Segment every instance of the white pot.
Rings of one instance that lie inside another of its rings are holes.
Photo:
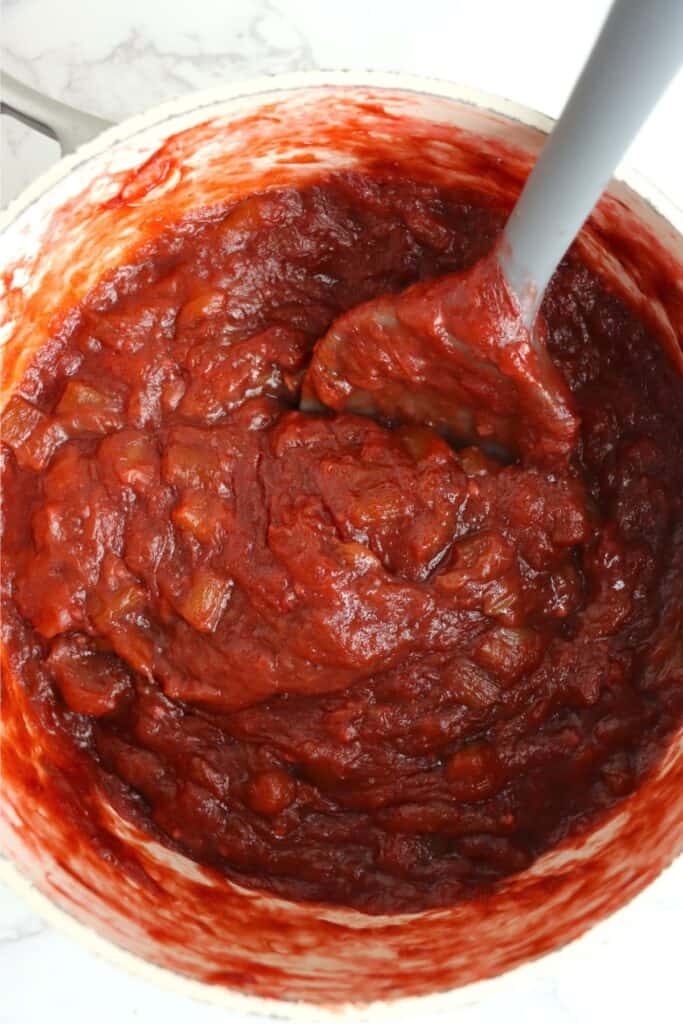
[[[116,875],[67,820],[44,814],[44,794],[50,788],[49,755],[18,682],[7,673],[2,735],[3,753],[12,754],[20,719],[33,737],[27,780],[8,771],[0,796],[0,841],[10,859],[0,863],[0,877],[27,898],[42,916],[108,959],[169,988],[224,1006],[291,1019],[356,1013],[359,1004],[371,1003],[372,1014],[403,1013],[416,997],[421,1013],[470,1001],[501,983],[494,976],[512,968],[532,974],[532,957],[555,950],[628,901],[683,849],[683,728],[672,738],[660,763],[640,787],[588,833],[545,854],[529,870],[501,884],[492,895],[450,909],[375,918],[355,911],[296,904],[243,889],[156,845],[101,802],[100,813],[161,888],[158,898],[129,878]],[[140,241],[193,208],[263,187],[303,183],[326,167],[362,166],[372,153],[410,162],[419,172],[441,182],[473,182],[472,155],[480,155],[479,171],[503,201],[511,203],[552,122],[511,102],[452,84],[396,75],[345,72],[287,75],[223,87],[166,104],[112,128],[52,168],[11,205],[1,222],[0,265],[6,290],[1,294],[4,354],[2,400],[54,326],[53,316],[88,292],[106,268],[122,263]],[[584,256],[631,302],[642,302],[683,371],[683,217],[667,200],[630,173],[612,185],[581,237]]]

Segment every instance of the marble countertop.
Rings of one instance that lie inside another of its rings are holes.
[[[529,0],[425,0],[416,5],[388,0],[348,0],[338,5],[312,0],[128,0],[106,3],[89,0],[2,0],[1,66],[25,81],[74,105],[114,120],[184,92],[258,74],[314,68],[373,68],[450,78],[505,95],[552,115],[558,113],[608,6],[607,0],[572,0],[571,4]],[[603,1024],[607,1019],[626,1024],[648,1017],[662,1024],[680,1020],[680,929],[683,918],[683,862],[683,857],[631,905],[557,960],[541,961],[530,975],[507,977],[494,996],[458,1014],[464,1024],[488,1024],[511,1019],[533,1024]],[[47,1019],[83,1024],[110,1024],[148,1019],[206,1024],[225,1019],[226,1013],[158,990],[109,966],[44,924],[11,893],[0,887],[0,1024],[37,1024]],[[678,75],[626,159],[683,206],[683,136],[679,129],[683,108],[683,75]],[[56,144],[3,117],[0,203],[7,203],[58,156]]]

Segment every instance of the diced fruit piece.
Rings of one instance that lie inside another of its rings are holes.
[[[142,625],[125,623],[122,625],[118,624],[112,629],[110,640],[117,655],[137,673],[145,678],[151,678],[155,659],[154,643],[147,629]]]
[[[38,472],[46,468],[59,447],[68,439],[68,435],[61,423],[57,420],[46,418],[25,441],[17,453],[19,464]]]
[[[115,655],[95,650],[83,634],[72,634],[58,639],[52,643],[47,662],[61,695],[71,709],[79,714],[99,716],[115,711],[133,692],[131,676],[125,667]]]
[[[251,778],[247,787],[247,801],[252,810],[259,814],[266,816],[275,816],[290,806],[296,796],[296,782],[284,771],[280,769],[272,769],[264,772],[260,772]]]
[[[178,529],[194,537],[202,544],[209,545],[215,540],[228,520],[230,512],[224,501],[205,491],[197,489],[189,489],[183,491],[171,515],[173,522]]]
[[[162,460],[162,469],[163,475],[167,482],[177,487],[210,487],[218,474],[220,467],[217,453],[209,448],[201,448],[182,443],[172,443],[164,452]]]
[[[44,414],[20,395],[16,394],[8,402],[2,414],[1,432],[2,440],[16,451],[32,432],[45,418]]]
[[[445,767],[446,777],[457,800],[474,801],[486,798],[496,792],[502,781],[502,769],[495,750],[488,742],[476,741],[466,744],[450,756]]]
[[[530,628],[514,628],[496,627],[487,632],[477,645],[476,660],[485,668],[492,671],[502,682],[511,684],[537,666],[542,654],[542,645],[540,635]]]
[[[498,579],[491,581],[486,585],[481,606],[484,613],[489,616],[497,619],[503,626],[517,626],[522,620],[522,605],[519,573],[514,567]]]
[[[105,633],[109,633],[112,627],[131,613],[138,612],[145,606],[146,594],[141,584],[129,570],[123,561],[109,552],[104,558],[99,581],[96,588],[88,595],[88,612],[97,628]]]
[[[177,325],[181,329],[201,320],[219,313],[225,304],[225,293],[221,290],[210,288],[191,299],[182,306],[177,317]]]
[[[233,587],[232,580],[223,578],[209,570],[201,569],[194,573],[190,587],[177,605],[178,611],[188,623],[201,632],[213,632],[217,627],[230,597]]]
[[[485,614],[497,619],[505,626],[515,626],[520,620],[522,604],[521,581],[512,546],[500,535],[485,531],[465,538],[454,545],[451,557],[451,569],[435,577],[434,584],[437,589],[452,596],[458,607],[472,610],[479,609]]]
[[[442,685],[451,697],[473,710],[481,710],[489,708],[498,701],[501,695],[501,691],[490,675],[480,666],[465,658],[456,657],[448,665],[443,667],[441,671]]]
[[[338,544],[336,548],[336,552],[340,559],[347,565],[351,566],[355,572],[361,575],[366,572],[381,570],[382,564],[379,558],[373,553],[369,547],[360,543],[350,541]]]
[[[190,380],[179,407],[183,415],[193,419],[214,421],[224,412],[237,408],[248,398],[264,394],[285,396],[291,393],[283,375],[287,371],[303,371],[303,360],[308,347],[308,341],[305,333],[278,326],[272,326],[257,335],[219,347],[213,337],[192,347],[187,359],[187,370]],[[299,377],[295,374],[289,381],[296,387]]]
[[[15,395],[7,404],[2,418],[1,439],[11,447],[20,466],[36,471],[40,471],[47,467],[55,451],[67,438],[66,432],[59,422],[47,416],[19,395]]]
[[[67,442],[59,451],[44,477],[44,486],[46,499],[62,503],[68,494],[71,503],[85,504],[92,482],[91,468],[87,459],[83,458],[78,446],[75,442]]]
[[[351,497],[348,512],[348,517],[353,526],[360,528],[380,528],[389,521],[395,520],[404,514],[407,502],[399,486],[390,481],[377,481],[373,483],[369,477],[367,489],[363,488],[360,494]]]
[[[21,613],[44,637],[51,638],[60,633],[80,628],[83,621],[83,578],[74,564],[54,560],[50,550],[38,552],[29,564],[26,571],[17,577],[15,594]]]
[[[580,601],[582,593],[582,586],[580,578],[576,570],[570,563],[555,571],[550,578],[550,596],[546,606],[547,612],[554,617],[560,619],[565,618],[576,609]]]
[[[106,465],[111,466],[117,478],[122,484],[132,487],[135,491],[143,493],[159,480],[159,471],[160,459],[155,445],[147,435],[139,431],[127,429],[105,438],[100,446],[99,453],[100,460]]]
[[[37,548],[46,548],[67,543],[82,534],[83,526],[83,519],[73,507],[59,502],[46,502],[34,512],[32,519],[32,529],[34,541]]]
[[[500,535],[487,531],[463,538],[453,546],[451,560],[452,570],[437,577],[435,581],[436,585],[445,590],[456,590],[467,580],[487,581],[498,578],[511,566],[514,552],[510,544]]]
[[[121,401],[118,396],[98,389],[82,381],[70,380],[67,384],[56,410],[64,427],[71,433],[88,433],[105,434],[123,426],[124,420]]]
[[[134,310],[128,313],[114,311],[105,316],[99,317],[95,323],[93,332],[97,341],[117,352],[135,353],[140,349],[166,311],[166,303],[161,303],[160,307],[152,306],[139,310]]]

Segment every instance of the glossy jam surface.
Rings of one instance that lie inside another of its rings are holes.
[[[78,764],[84,787],[103,787],[117,807],[163,841],[239,881],[294,898],[320,900],[381,912],[445,905],[480,893],[633,791],[683,714],[683,681],[676,636],[683,597],[683,384],[644,325],[572,258],[558,270],[544,304],[550,354],[568,387],[578,432],[571,455],[550,466],[529,446],[509,465],[475,444],[457,450],[429,425],[442,423],[435,409],[464,379],[445,363],[423,364],[408,344],[392,354],[369,344],[341,358],[316,342],[339,315],[376,296],[470,266],[490,249],[504,216],[479,196],[341,173],[304,189],[272,191],[179,224],[102,283],[37,357],[3,413],[4,642],[47,726],[61,736],[65,766]],[[391,377],[414,398],[396,418],[361,416],[331,394],[347,396],[371,380],[380,395]],[[304,413],[296,408],[306,372],[326,410]],[[502,417],[521,396],[497,392]]]

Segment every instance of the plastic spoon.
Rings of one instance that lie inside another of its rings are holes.
[[[616,0],[586,65],[511,214],[500,240],[491,253],[465,273],[455,274],[365,303],[339,318],[317,345],[304,388],[304,405],[321,401],[329,407],[395,418],[426,421],[446,430],[459,442],[492,442],[510,453],[522,451],[541,461],[565,456],[572,450],[578,426],[567,387],[546,353],[544,324],[538,314],[544,291],[559,262],[607,184],[620,159],[683,60],[683,0]],[[366,367],[377,364],[379,353],[383,370],[374,379]]]

